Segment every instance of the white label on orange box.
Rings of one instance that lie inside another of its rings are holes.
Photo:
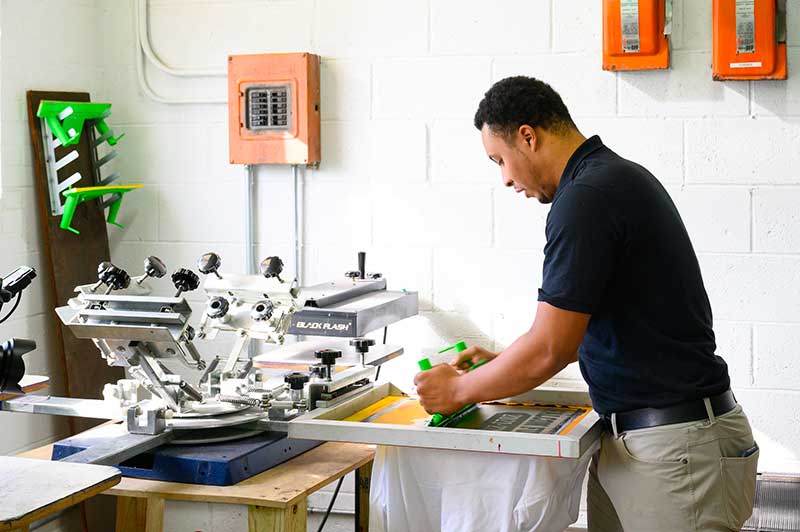
[[[735,63],[730,63],[730,68],[759,68],[763,66],[761,62],[739,62]]]
[[[639,0],[621,0],[620,4],[621,24],[623,51],[626,53],[638,53],[640,49],[639,10]]]
[[[755,53],[755,0],[736,0],[736,23],[737,45],[737,53]]]

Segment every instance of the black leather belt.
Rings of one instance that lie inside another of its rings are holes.
[[[616,414],[616,429],[618,433],[639,429],[708,419],[709,418],[703,398],[660,408],[644,408]],[[732,391],[728,390],[724,393],[709,398],[714,415],[720,416],[732,410],[737,403]],[[607,429],[613,431],[610,413],[601,417],[602,422]]]

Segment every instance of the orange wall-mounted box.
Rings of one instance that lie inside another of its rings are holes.
[[[317,165],[320,160],[320,105],[319,56],[307,53],[233,55],[228,58],[228,82],[229,142],[230,162],[234,164],[278,164]]]
[[[603,0],[603,69],[608,71],[664,69],[669,68],[669,42],[666,34],[668,30],[667,17],[667,0]]]
[[[787,79],[787,55],[785,39],[785,11],[779,12],[780,3],[784,8],[786,3],[781,3],[776,0],[713,0],[712,16],[713,20],[713,56],[712,60],[713,80],[738,80]]]

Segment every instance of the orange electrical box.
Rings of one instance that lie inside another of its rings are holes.
[[[603,0],[603,69],[612,71],[625,70],[638,70],[665,69],[669,67],[669,43],[668,39],[671,23],[671,2],[667,0]]]
[[[282,164],[315,165],[320,162],[320,104],[319,57],[308,53],[233,55],[228,58],[229,148],[231,164]]]
[[[785,1],[775,0],[713,0],[713,57],[712,61],[713,79],[721,80],[787,79],[786,21]]]

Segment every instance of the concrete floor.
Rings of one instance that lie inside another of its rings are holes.
[[[340,514],[336,514],[332,513],[328,519],[322,532],[354,532],[354,519],[352,515]],[[307,528],[308,532],[316,532],[321,522],[325,512],[308,513]]]

